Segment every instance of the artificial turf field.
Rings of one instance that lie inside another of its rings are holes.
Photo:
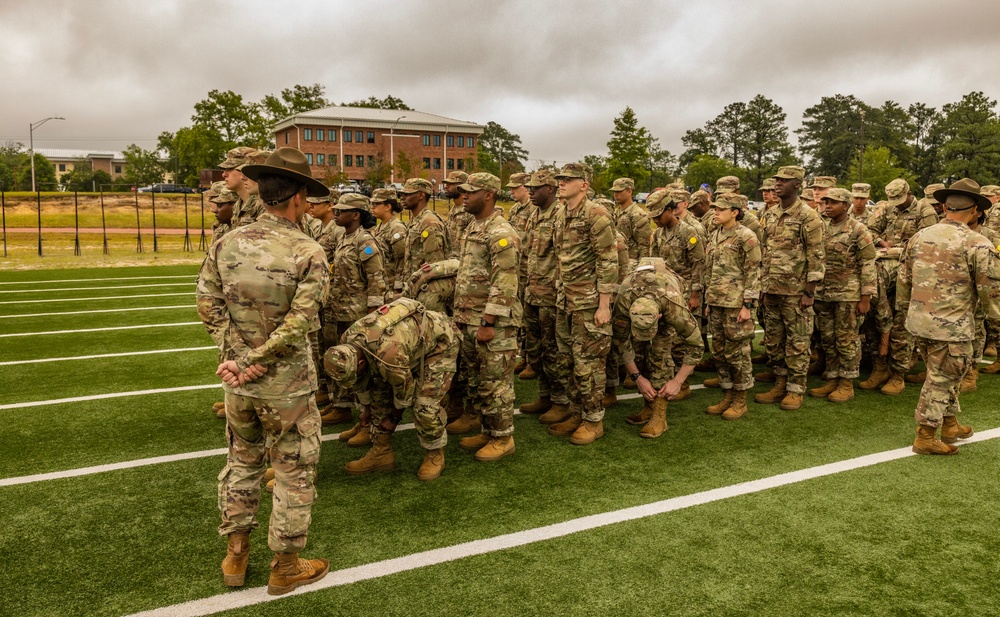
[[[223,423],[209,409],[221,397],[214,374],[216,356],[194,310],[194,266],[0,272],[0,489],[0,615],[124,615],[160,609],[162,615],[224,614],[447,615],[996,615],[1000,610],[997,520],[999,440],[986,439],[964,446],[957,457],[904,456],[913,435],[912,411],[919,391],[912,384],[897,398],[857,391],[856,399],[840,406],[810,398],[794,413],[751,403],[749,416],[731,423],[701,412],[721,395],[706,389],[668,408],[669,431],[658,440],[645,440],[622,419],[641,405],[632,397],[607,411],[605,438],[583,448],[551,436],[531,417],[516,418],[517,454],[494,464],[477,463],[450,439],[443,477],[425,485],[414,478],[421,456],[412,429],[396,433],[397,472],[352,479],[342,472],[343,464],[362,454],[332,439],[324,442],[307,557],[328,557],[334,571],[319,584],[262,605],[270,557],[263,529],[254,534],[247,592],[224,588],[219,570],[226,543],[217,535],[216,478],[224,463]],[[988,439],[1000,424],[1000,377],[985,375],[977,392],[962,396],[963,420]],[[885,461],[820,475],[784,476],[780,486],[730,496],[727,487],[891,451]],[[669,511],[614,523],[620,510],[671,500]],[[417,554],[498,537],[479,551]],[[516,383],[519,403],[534,399],[535,382]],[[569,534],[581,518],[605,513],[603,521]],[[409,556],[408,569],[365,565]],[[271,506],[266,499],[259,516],[265,525]],[[121,469],[90,468],[124,462]],[[169,391],[105,397],[145,390]],[[212,604],[183,604],[210,597]],[[325,429],[330,437],[347,425]]]

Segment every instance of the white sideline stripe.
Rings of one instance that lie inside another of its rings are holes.
[[[42,313],[7,315],[0,315],[0,319],[39,317],[88,314],[139,311],[161,310],[174,309],[183,309],[196,308],[198,305],[172,305],[170,306],[159,306],[110,309],[104,309],[80,311],[67,311]]]
[[[0,405],[0,410],[16,409],[60,404],[134,396],[206,389],[221,388],[221,383],[176,387],[120,392],[56,399],[33,401]]]
[[[12,281],[0,282],[0,285],[33,284],[60,283],[69,283],[99,281],[141,280],[173,279],[180,278],[197,278],[197,273],[189,275],[149,276],[131,277],[90,278],[54,280],[40,280],[18,281]]]
[[[195,600],[134,614],[129,617],[196,617],[277,600],[281,598],[308,593],[386,576],[470,557],[532,544],[628,521],[636,520],[828,476],[917,455],[908,446],[773,476],[672,498],[648,504],[592,515],[522,531],[430,550],[331,572],[322,580],[282,596],[268,596],[265,586]],[[964,443],[1000,438],[1000,429],[992,429],[975,435]]]
[[[0,366],[7,366],[29,364],[65,361],[80,360],[147,355],[198,351],[209,350],[217,350],[218,348],[214,346],[166,349],[129,352],[89,355],[69,357],[59,357],[25,360],[0,362]]]
[[[162,283],[137,285],[91,287],[64,288],[42,289],[6,290],[0,290],[0,294],[27,293],[43,293],[79,291],[105,290],[114,289],[129,289],[155,287],[188,286],[195,285],[195,281],[183,283]]]
[[[50,303],[55,302],[88,301],[119,300],[124,299],[157,297],[182,296],[195,295],[195,292],[180,292],[178,293],[156,294],[133,295],[84,298],[68,298],[58,299],[34,300],[0,301],[0,305],[19,304]]]
[[[166,327],[172,327],[198,325],[202,325],[201,321],[195,322],[186,322],[124,326],[84,329],[49,331],[18,333],[0,334],[0,338],[19,337],[41,335],[52,335],[97,332],[138,329]]]
[[[227,454],[227,448],[214,449],[140,459],[47,473],[0,479],[0,487],[18,485],[65,478],[76,477],[152,465],[223,455]],[[329,441],[339,439],[340,432],[322,435],[321,441]],[[414,423],[398,424],[396,431],[402,431],[414,429]],[[634,399],[642,396],[637,393],[630,393],[619,396],[619,400]],[[701,388],[704,386],[696,385],[692,389]],[[515,414],[521,415],[516,409]]]

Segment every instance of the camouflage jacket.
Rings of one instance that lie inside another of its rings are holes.
[[[825,273],[824,260],[823,222],[819,214],[798,198],[793,205],[786,209],[779,206],[768,212],[763,229],[764,240],[763,247],[762,292],[777,295],[801,295],[807,282],[820,282]]]
[[[450,250],[447,227],[438,215],[426,207],[417,216],[412,216],[407,225],[405,258],[403,272],[411,274],[417,270],[423,263],[435,263],[449,258]]]
[[[330,292],[326,303],[337,320],[343,322],[352,322],[366,315],[369,309],[381,306],[386,300],[386,289],[381,251],[378,244],[367,230],[359,227],[352,233],[346,235],[336,248],[331,266]]]
[[[622,281],[630,273],[632,269],[630,265],[628,243],[621,231],[615,231],[617,259],[618,267],[617,280]]]
[[[461,252],[461,243],[466,228],[474,219],[473,215],[466,212],[462,204],[461,200],[457,200],[452,205],[446,217],[446,224],[448,239],[450,250],[450,257],[454,258],[459,256]]]
[[[320,328],[319,318],[320,302],[327,295],[329,280],[328,264],[320,246],[300,232],[292,222],[265,212],[256,222],[233,230],[212,246],[201,267],[197,288],[198,313],[208,333],[219,347],[221,360],[235,360],[242,369],[258,363],[267,367],[266,374],[252,382],[233,388],[224,385],[225,389],[240,395],[257,398],[286,398],[308,394],[317,389],[317,375],[308,335]]]
[[[705,305],[729,308],[740,308],[745,300],[756,300],[760,297],[761,281],[761,251],[755,234],[739,223],[727,231],[719,225],[710,236],[706,267]]]
[[[536,208],[529,219],[527,239],[528,245],[526,252],[527,260],[527,281],[525,291],[525,302],[537,306],[555,306],[557,295],[559,261],[554,242],[555,223],[565,206],[558,200],[544,210]]]
[[[702,360],[703,344],[697,320],[688,308],[688,300],[681,288],[681,282],[660,258],[645,258],[640,260],[635,271],[629,274],[620,285],[613,312],[613,338],[625,363],[634,361],[635,357],[631,334],[630,306],[639,297],[648,297],[659,305],[661,314],[655,339],[670,339],[669,346],[658,347],[669,349],[676,346],[683,356],[683,364],[696,365]]]
[[[405,272],[406,245],[407,228],[397,217],[393,216],[386,221],[381,222],[372,230],[374,238],[379,242],[383,257],[383,264],[387,290],[393,290],[400,291],[411,273]]]
[[[630,263],[630,269],[635,267],[639,259],[650,256],[650,249],[652,229],[648,213],[640,204],[633,202],[621,212],[617,219],[616,224],[618,231],[625,235]]]
[[[241,198],[235,202],[233,207],[232,224],[234,228],[247,225],[257,220],[265,211],[263,206],[263,202],[259,199],[258,195],[252,194],[245,203]]]
[[[695,228],[698,232],[700,237],[704,239],[708,237],[706,229],[699,218],[689,211],[685,211],[684,215],[678,219]],[[708,214],[709,214],[714,218],[714,214],[710,209]]]
[[[739,222],[742,226],[754,233],[757,237],[759,245],[763,246],[763,221],[753,212],[746,208],[743,212],[743,218]],[[710,237],[714,231],[718,226],[714,218],[714,212],[710,211],[707,216],[709,222],[705,225],[706,233],[706,237]]]
[[[975,340],[974,314],[977,300],[982,302],[987,318],[994,320],[1000,318],[1000,302],[993,291],[1000,282],[1000,255],[985,237],[971,230],[964,224],[947,219],[915,233],[901,254],[896,290],[896,309],[906,314],[906,329],[916,336],[933,340],[954,342]]]
[[[898,259],[909,239],[919,230],[938,223],[937,215],[932,206],[920,200],[913,199],[912,203],[904,210],[900,211],[898,207],[886,207],[879,211],[870,222],[869,227],[875,242],[884,241],[889,243],[890,248],[878,251],[878,259]]]
[[[528,241],[528,226],[531,216],[538,208],[530,200],[523,204],[517,202],[512,206],[508,220],[519,236],[521,244],[521,258],[519,264],[519,284],[520,294],[522,297],[527,283],[527,268],[528,264],[527,256],[530,245]]]
[[[662,258],[668,267],[678,275],[682,282],[684,292],[688,295],[693,291],[703,290],[703,284],[706,273],[706,257],[705,238],[692,226],[684,220],[679,220],[672,230],[662,226],[655,231],[652,240],[652,256]]]
[[[473,220],[467,227],[463,237],[459,269],[456,277],[453,310],[455,323],[477,326],[484,314],[496,316],[495,325],[499,327],[517,327],[521,325],[522,307],[518,297],[518,266],[520,254],[519,239],[516,232],[504,218],[500,212],[495,210],[490,216],[482,220]]]
[[[618,260],[614,226],[609,213],[602,207],[589,200],[584,200],[572,211],[565,207],[561,209],[555,221],[554,232],[554,242],[559,264],[558,275],[557,306],[569,312],[599,307],[599,293],[614,294],[618,287]]]
[[[321,220],[314,217],[307,213],[304,213],[301,221],[299,227],[304,234],[313,239],[318,241],[323,229],[323,224]]]
[[[323,248],[326,254],[328,261],[332,263],[334,254],[337,247],[343,239],[345,234],[344,228],[337,225],[332,218],[328,223],[322,226],[318,235],[315,239]]]
[[[990,229],[995,232],[1000,233],[1000,207],[995,204],[990,208],[988,209],[986,219],[983,226]]]
[[[853,219],[867,226],[869,221],[871,218],[873,213],[873,209],[866,206],[865,210],[860,214],[855,213],[853,205],[850,205],[848,209],[848,214],[849,218]]]
[[[824,279],[816,288],[816,300],[830,302],[855,302],[860,300],[862,295],[875,296],[877,292],[875,261],[876,252],[870,231],[860,222],[848,216],[842,224],[835,227],[829,220],[825,221],[824,230],[826,263]]]
[[[224,235],[232,229],[231,224],[227,223],[222,223],[217,221],[213,224],[211,240],[209,246],[210,247],[213,245]]]

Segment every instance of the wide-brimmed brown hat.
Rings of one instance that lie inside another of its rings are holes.
[[[313,197],[324,197],[330,194],[329,189],[321,182],[312,177],[310,167],[304,154],[299,149],[288,147],[283,147],[276,150],[261,164],[248,165],[239,170],[251,180],[258,181],[261,175],[278,175],[300,181],[306,185],[308,196]]]
[[[956,211],[966,210],[975,205],[981,213],[990,208],[992,204],[988,198],[980,194],[980,185],[970,178],[963,178],[945,189],[938,190],[933,193],[934,197],[939,203],[944,203],[947,210]],[[948,202],[949,196],[953,198],[951,203]]]

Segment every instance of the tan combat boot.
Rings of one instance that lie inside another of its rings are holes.
[[[647,423],[652,416],[653,410],[649,402],[644,402],[644,406],[641,411],[630,415],[625,418],[626,423],[633,425],[643,425]]]
[[[722,414],[722,418],[725,420],[737,420],[743,417],[748,411],[746,403],[746,393],[745,389],[740,391],[734,391],[731,405]]]
[[[802,393],[792,392],[787,392],[781,401],[780,408],[784,410],[796,410],[801,407],[803,399]]]
[[[580,425],[570,436],[570,443],[577,445],[587,445],[602,437],[604,433],[602,421],[590,422],[592,421],[583,421]],[[654,418],[656,412],[654,406]]]
[[[502,458],[515,452],[515,445],[513,436],[506,436],[502,437],[490,438],[488,442],[476,452],[474,457],[477,461],[484,462],[491,462]]]
[[[325,389],[321,388],[315,392],[315,401],[318,408],[322,409],[331,403],[328,392]]]
[[[653,412],[650,419],[640,432],[640,437],[647,438],[657,438],[663,434],[668,428],[666,413],[668,402],[665,398],[657,397],[651,404]]]
[[[225,408],[225,403],[221,401],[213,403],[212,407],[213,411],[217,411]]]
[[[768,355],[765,353],[760,353],[762,354],[755,355],[751,357],[751,364],[766,365],[769,359]]]
[[[703,384],[705,388],[721,388],[721,381],[719,377],[712,377],[714,378],[709,378],[704,381]]]
[[[939,440],[936,435],[936,428],[923,425],[918,425],[916,430],[917,436],[913,442],[912,451],[918,454],[929,454],[950,455],[958,452],[958,448]]]
[[[264,474],[263,479],[264,482],[268,482],[275,479],[275,473],[273,467],[267,467]]]
[[[329,562],[325,559],[318,559],[308,560],[299,558],[297,553],[279,553],[275,552],[271,565],[271,571],[267,591],[268,595],[282,595],[302,586],[319,581],[329,572]]]
[[[524,357],[518,357],[517,362],[513,369],[513,373],[518,374],[527,368],[527,364]]]
[[[244,585],[249,557],[249,532],[233,532],[228,535],[227,542],[227,554],[222,562],[221,567],[223,572],[225,585],[232,587],[240,587]]]
[[[672,401],[674,402],[684,400],[691,396],[691,388],[689,384],[685,381],[682,385],[680,389],[677,394],[668,397],[668,401]]]
[[[379,471],[391,471],[395,469],[395,461],[394,454],[391,444],[391,434],[378,433],[372,437],[372,446],[362,458],[355,461],[348,462],[345,466],[345,471],[350,475],[362,475]]]
[[[439,477],[444,469],[445,463],[443,449],[440,448],[432,450],[426,450],[423,461],[418,470],[417,475],[418,480],[425,481],[430,481]]]
[[[547,425],[556,424],[565,421],[573,415],[569,408],[569,405],[565,404],[556,403],[545,413],[539,416],[539,422]]]
[[[732,388],[724,390],[724,398],[718,403],[705,408],[705,413],[711,415],[721,415],[730,407],[734,399],[734,392]]]
[[[947,444],[952,444],[961,439],[967,439],[974,434],[974,430],[969,426],[961,425],[958,421],[956,416],[945,416],[943,419],[943,425],[941,429],[941,441]]]
[[[1000,358],[992,363],[985,367],[980,370],[981,373],[988,374],[993,374],[1000,373]]]
[[[754,398],[755,402],[765,404],[773,404],[781,402],[786,395],[787,376],[780,375],[776,377],[775,385],[767,392],[755,394]]]
[[[537,379],[538,374],[532,366],[528,365],[522,370],[518,372],[518,378],[521,380],[530,380]]]
[[[876,356],[874,359],[874,367],[872,372],[867,379],[859,383],[859,387],[864,390],[874,390],[880,387],[888,381],[891,375],[888,366],[886,358],[882,356]]]
[[[575,413],[562,422],[551,424],[548,429],[548,433],[551,435],[562,437],[573,434],[581,425],[583,421],[582,417],[579,413]]]
[[[602,407],[606,409],[612,406],[617,403],[617,398],[615,390],[613,388],[609,389],[606,389],[604,394],[602,398]]]
[[[369,425],[363,425],[360,431],[348,439],[346,443],[350,447],[358,448],[370,446],[372,442],[372,437]]]
[[[997,358],[997,346],[994,344],[990,344],[985,347],[983,352],[983,356]]]
[[[855,396],[852,379],[840,378],[836,389],[828,395],[827,400],[831,402],[840,403],[852,400]]]
[[[963,377],[960,387],[960,393],[973,392],[977,390],[977,384],[979,371],[975,366],[974,368],[969,369]]]
[[[323,426],[333,425],[353,422],[353,413],[351,407],[337,407],[330,405],[322,410],[321,420]]]
[[[827,380],[822,386],[808,390],[809,397],[822,398],[827,398],[832,392],[836,390],[839,384],[839,380],[835,378],[836,379]]]
[[[519,407],[519,411],[523,414],[529,414],[533,415],[537,414],[541,414],[551,409],[553,405],[551,398],[547,396],[543,396],[536,401],[524,404]]]
[[[488,433],[482,433],[476,434],[478,435],[462,438],[459,442],[459,447],[464,450],[473,452],[477,451],[486,445],[490,441],[491,437]]]
[[[766,371],[754,374],[755,381],[767,383],[772,383],[776,381],[777,377],[772,368],[768,368]]]
[[[447,425],[446,429],[449,434],[464,434],[481,428],[481,421],[479,415],[475,413],[465,412],[457,419]]]
[[[908,383],[924,383],[926,380],[926,370],[913,374],[908,374],[904,377],[904,381]]]
[[[348,430],[340,432],[338,436],[338,440],[342,442],[347,442],[361,432],[366,432],[367,426],[363,426],[360,422],[358,422]]]
[[[891,370],[889,379],[881,389],[881,393],[891,396],[895,396],[903,392],[905,388],[905,382],[901,374]]]

